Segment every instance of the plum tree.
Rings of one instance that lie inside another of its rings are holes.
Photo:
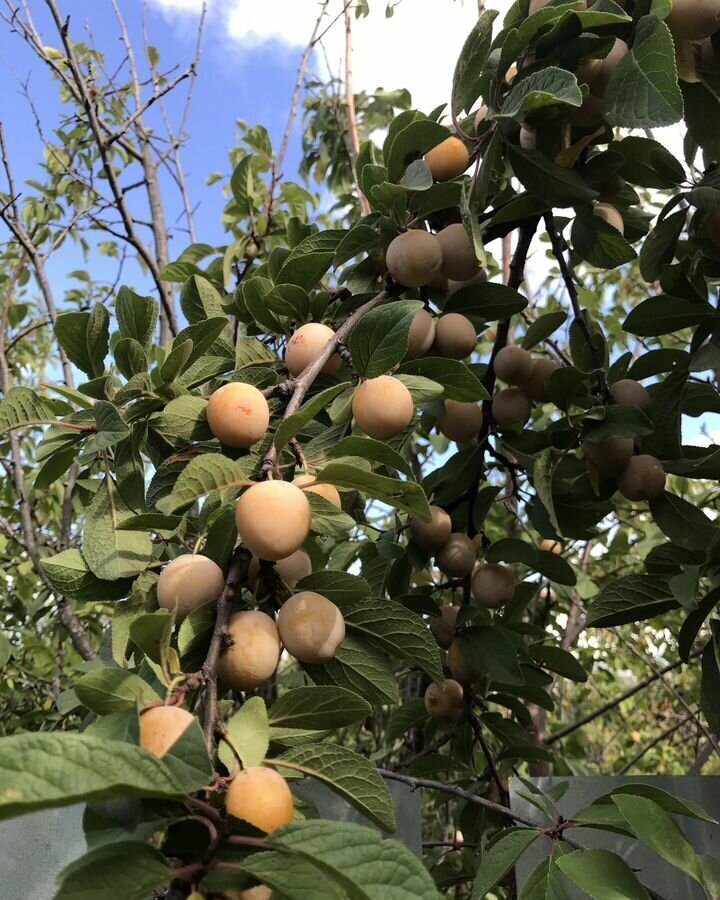
[[[145,709],[140,716],[140,747],[162,759],[196,719],[189,711],[178,706],[155,706]]]
[[[242,494],[236,506],[236,526],[242,541],[252,553],[262,559],[271,560],[284,559],[299,549],[310,533],[312,517],[310,506],[303,491],[295,485],[281,480],[273,480],[254,484]]]
[[[548,400],[547,391],[547,379],[560,367],[558,363],[553,360],[543,357],[533,359],[533,364],[532,371],[528,379],[520,385],[522,390],[530,400],[537,402],[544,402]]]
[[[439,569],[447,576],[453,578],[461,578],[470,574],[476,561],[476,551],[472,540],[465,534],[458,532],[453,532],[440,550],[436,553],[435,562]]]
[[[720,29],[720,2],[716,0],[673,0],[671,9],[665,21],[672,34],[676,39],[692,41],[699,41],[710,37]]]
[[[228,641],[220,655],[217,668],[218,676],[230,688],[237,691],[253,690],[266,682],[276,670],[281,651],[279,634],[275,623],[271,617],[257,609],[235,613],[231,617],[227,627]]]
[[[475,251],[464,225],[460,223],[453,223],[438,232],[436,236],[441,248],[442,256],[441,272],[444,276],[455,281],[467,281],[478,275],[481,270]]]
[[[435,336],[432,351],[444,357],[455,359],[463,359],[473,352],[477,343],[477,334],[474,324],[466,317],[457,313],[448,313],[439,317],[436,323]]]
[[[429,685],[425,691],[424,700],[426,710],[433,719],[443,722],[454,722],[461,717],[464,706],[464,692],[461,684],[452,679],[447,679],[443,688],[434,682]]]
[[[415,288],[427,285],[440,274],[443,261],[441,246],[436,236],[424,230],[411,229],[395,237],[387,248],[386,255],[387,269],[394,280],[405,287]]]
[[[460,606],[448,605],[440,608],[439,615],[430,617],[429,622],[430,629],[440,647],[444,649],[448,649],[455,639],[458,613],[460,612]]]
[[[606,440],[597,442],[589,440],[582,441],[581,447],[585,456],[597,470],[601,477],[608,478],[617,476],[626,466],[634,452],[634,444],[633,439],[614,436]]]
[[[529,420],[532,410],[531,404],[526,394],[518,388],[514,387],[499,391],[493,398],[491,408],[493,420],[500,426],[504,427],[516,424],[524,424]]]
[[[622,216],[617,208],[610,204],[601,202],[595,205],[593,209],[593,214],[607,223],[622,234],[624,234],[624,221]]]
[[[198,554],[182,554],[167,564],[161,572],[157,585],[158,607],[166,609],[176,609],[176,621],[181,622],[190,613],[201,605],[217,600],[224,587],[225,581],[222,569],[211,558]]]
[[[622,379],[610,385],[610,393],[613,400],[616,404],[626,406],[635,406],[643,410],[647,410],[652,404],[651,397],[645,388],[637,381],[630,379]]]
[[[413,318],[408,335],[408,347],[406,355],[407,359],[415,359],[424,356],[429,350],[433,343],[435,336],[435,319],[427,310],[423,309],[418,312]]]
[[[493,368],[496,376],[507,384],[512,385],[521,385],[529,380],[533,376],[534,368],[534,360],[529,352],[515,345],[509,345],[500,350],[493,361]]]
[[[309,556],[304,550],[299,549],[287,557],[274,562],[274,570],[277,577],[291,589],[302,579],[312,573],[312,564]],[[261,571],[261,566],[259,558],[254,555],[250,562],[248,572],[248,584],[254,590],[258,587],[262,579],[258,577]]]
[[[321,594],[311,591],[302,591],[287,599],[278,613],[277,626],[281,641],[287,651],[301,663],[321,663],[328,662],[334,658],[345,637],[345,625],[343,616],[337,606]]]
[[[450,136],[426,153],[424,159],[435,181],[444,182],[458,177],[464,173],[469,165],[469,153],[465,144],[458,137]]]
[[[445,400],[445,414],[437,420],[437,428],[445,437],[458,443],[467,441],[478,435],[483,425],[483,416],[482,409],[478,404],[449,400]]]
[[[262,831],[270,833],[291,822],[294,816],[293,796],[284,778],[272,769],[262,766],[251,766],[240,771],[231,781],[225,796],[225,805],[229,814],[245,821]]]
[[[652,500],[662,495],[665,488],[666,476],[665,470],[660,461],[651,455],[642,454],[631,457],[627,464],[617,477],[617,488],[626,499],[633,501]]]
[[[208,401],[207,410],[208,425],[216,438],[228,446],[238,448],[247,448],[261,440],[267,432],[270,418],[268,403],[262,393],[254,386],[239,382],[231,382],[214,391]]]
[[[430,522],[425,522],[417,518],[410,518],[410,529],[413,540],[423,549],[431,553],[438,550],[446,544],[452,531],[452,523],[451,518],[445,510],[438,506],[434,505],[430,507],[432,517]]]
[[[295,331],[288,342],[285,354],[285,363],[291,375],[296,376],[301,374],[335,336],[333,329],[321,323],[311,322],[301,326]],[[327,374],[337,375],[342,365],[342,358],[337,354],[333,354],[323,367],[322,371]]]
[[[376,378],[367,379],[355,389],[352,401],[352,412],[358,427],[369,436],[376,439],[383,440],[393,437],[406,428],[414,417],[414,405],[409,389],[398,379],[387,374]]]
[[[471,590],[473,598],[479,605],[489,609],[498,609],[511,600],[515,590],[516,583],[514,573],[509,567],[498,564],[486,564],[478,565],[473,573],[471,584]]]
[[[304,474],[294,478],[293,484],[307,492],[313,493],[323,498],[338,508],[342,507],[340,495],[337,489],[334,485],[327,483],[317,483],[317,477],[308,474]]]

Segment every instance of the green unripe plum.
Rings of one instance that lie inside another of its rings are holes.
[[[464,534],[458,532],[451,534],[446,543],[435,556],[436,565],[446,575],[451,578],[461,578],[469,575],[472,571],[476,561],[476,551],[472,540]]]
[[[474,351],[477,344],[477,336],[474,324],[466,317],[457,313],[447,313],[439,318],[436,322],[435,337],[432,352],[444,357],[454,359],[464,359]]]
[[[609,53],[601,62],[600,70],[590,86],[592,94],[598,97],[604,97],[610,78],[622,60],[629,52],[629,48],[626,42],[616,37],[613,47]]]
[[[274,562],[274,570],[277,577],[291,589],[302,579],[312,573],[312,564],[309,556],[304,550],[300,549],[289,556]],[[259,583],[260,561],[257,557],[253,556],[250,563],[248,573],[248,583],[251,589],[255,590]]]
[[[491,410],[493,419],[498,426],[505,427],[517,424],[524,425],[530,418],[532,409],[530,401],[524,392],[518,388],[508,388],[497,393],[493,398]]]
[[[446,139],[426,153],[424,159],[429,168],[434,180],[441,182],[448,181],[458,177],[466,171],[469,165],[469,153],[466,146],[459,138],[452,136]]]
[[[345,625],[343,616],[337,606],[321,594],[311,591],[302,591],[289,598],[280,609],[277,619],[277,626],[281,641],[285,648],[294,658],[303,663],[314,664],[328,662],[334,658],[345,637]]]
[[[159,706],[146,709],[140,716],[140,746],[157,757],[162,758],[173,746],[194,720],[194,716],[186,710],[176,706]]]
[[[625,498],[631,501],[639,501],[656,499],[662,495],[665,488],[666,474],[663,466],[655,457],[645,454],[632,457],[617,478],[618,489]]]
[[[634,406],[644,410],[649,409],[652,403],[650,396],[646,389],[637,381],[630,379],[621,379],[610,386],[610,393],[614,402],[619,405],[624,406]]]
[[[607,203],[597,203],[593,209],[593,214],[604,221],[622,234],[624,234],[624,221],[622,216],[618,209],[612,205]]]
[[[538,358],[533,360],[533,368],[529,379],[521,385],[522,391],[532,400],[536,402],[544,402],[548,400],[546,385],[548,379],[560,366],[555,361],[545,358]]]
[[[366,435],[379,440],[386,440],[402,432],[412,421],[414,413],[414,405],[409,390],[401,381],[391,376],[384,375],[376,378],[368,379],[358,386],[354,393],[352,403],[352,412],[358,426]]]
[[[240,448],[247,448],[261,440],[267,432],[270,418],[269,406],[261,391],[252,385],[239,382],[232,382],[222,386],[210,396],[207,406],[207,414],[208,424],[214,436],[229,447]]]
[[[334,340],[335,332],[331,328],[321,323],[312,322],[304,325],[295,331],[288,343],[285,354],[285,363],[292,376],[298,376],[317,358],[324,349],[329,341]],[[342,360],[338,354],[333,354],[321,371],[326,374],[336,375],[341,368]]]
[[[699,41],[710,37],[720,29],[720,0],[673,0],[671,11],[665,21],[674,38],[681,40]]]
[[[464,225],[460,223],[453,223],[440,231],[436,236],[441,246],[442,256],[441,272],[449,279],[457,281],[466,281],[476,276],[481,270],[475,251]]]
[[[514,574],[509,567],[498,564],[482,564],[475,569],[471,582],[471,590],[473,598],[478,605],[490,609],[498,609],[511,600],[515,590],[516,583]]]
[[[451,518],[445,510],[438,506],[430,506],[432,518],[429,523],[416,518],[410,519],[410,529],[413,540],[425,551],[431,553],[441,549],[449,540],[452,530]]]
[[[456,681],[452,679],[447,679],[443,688],[434,682],[429,685],[425,692],[424,701],[426,710],[433,719],[443,722],[455,722],[462,714],[464,706],[464,694],[462,686]]]
[[[406,359],[415,359],[424,356],[430,349],[433,343],[435,336],[435,319],[428,311],[423,309],[418,312],[413,318],[408,335],[408,348],[406,354]]]
[[[243,691],[252,690],[261,686],[272,676],[278,665],[281,649],[279,634],[275,623],[271,617],[260,611],[254,610],[238,612],[231,616],[228,626],[229,645],[223,648],[219,657],[217,669],[218,675],[223,684],[235,691]]]
[[[534,361],[530,353],[518,346],[508,345],[499,350],[493,361],[493,369],[496,376],[507,384],[515,386],[522,384],[530,379],[533,373]]]
[[[386,254],[386,265],[391,276],[399,284],[407,288],[415,288],[427,285],[440,273],[443,260],[441,246],[436,236],[426,231],[413,229],[396,236],[389,245]]]
[[[477,403],[446,400],[444,404],[445,408],[445,413],[436,423],[439,431],[450,440],[460,443],[470,440],[479,434],[483,424],[483,416],[482,409]]]
[[[617,476],[626,466],[634,453],[634,443],[632,439],[614,436],[600,442],[595,442],[587,440],[583,441],[581,446],[585,456],[595,467],[602,478],[609,478]]]
[[[245,768],[234,777],[226,793],[225,803],[228,814],[248,822],[260,830],[269,833],[291,822],[294,816],[293,796],[284,778],[272,769],[261,766]]]
[[[193,611],[204,604],[216,601],[224,588],[225,580],[222,570],[213,560],[201,555],[183,554],[168,563],[162,570],[157,583],[158,607],[171,610],[177,606],[176,621],[181,622]]]
[[[252,553],[262,559],[275,561],[286,558],[300,548],[310,533],[312,515],[310,506],[304,492],[297,486],[281,480],[271,480],[252,485],[241,495],[236,507],[236,524],[241,540]]]
[[[429,618],[429,627],[438,645],[444,649],[448,649],[455,639],[456,634],[457,620],[460,610],[460,606],[449,605],[440,608],[440,615]]]

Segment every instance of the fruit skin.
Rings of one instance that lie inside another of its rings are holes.
[[[457,313],[447,313],[439,318],[436,323],[435,339],[432,350],[441,356],[453,359],[464,359],[473,352],[477,344],[477,336],[474,324],[466,317]]]
[[[418,312],[414,317],[411,324],[408,336],[408,348],[406,354],[406,359],[415,359],[424,356],[428,351],[432,345],[435,337],[435,319],[428,311],[423,309]]]
[[[260,766],[243,769],[232,781],[225,796],[226,810],[233,816],[248,822],[266,833],[270,833],[292,821],[294,814],[293,799],[292,794],[284,778],[272,769]]]
[[[447,658],[447,665],[454,679],[464,685],[471,685],[479,680],[480,674],[467,661],[462,652],[459,640],[454,640],[448,649]]]
[[[323,663],[333,659],[345,636],[345,625],[343,617],[338,607],[322,595],[312,591],[302,591],[289,598],[280,609],[277,619],[277,626],[280,638],[286,650],[297,660],[304,663]]]
[[[444,649],[448,649],[455,639],[457,619],[461,607],[453,605],[440,607],[440,614],[429,618],[429,624],[430,630],[439,646]]]
[[[517,424],[524,424],[529,420],[531,413],[531,404],[524,392],[518,388],[508,388],[497,393],[493,398],[491,409],[493,420],[502,427]]]
[[[450,537],[452,530],[451,518],[445,510],[438,506],[430,506],[432,517],[431,522],[427,523],[415,518],[410,519],[410,529],[413,540],[424,550],[431,553],[441,549],[447,542]]]
[[[224,588],[225,578],[221,568],[212,560],[202,555],[183,554],[168,563],[162,570],[157,583],[158,607],[172,610],[177,602],[176,622],[182,622],[187,615],[202,605],[217,600]]]
[[[604,97],[611,76],[621,61],[629,52],[629,48],[626,42],[616,37],[614,45],[610,52],[602,61],[600,70],[590,86],[592,94],[598,97]]]
[[[471,539],[464,534],[458,532],[451,534],[446,543],[435,556],[436,565],[447,576],[453,578],[461,578],[470,574],[476,561],[476,554],[475,547]]]
[[[628,406],[634,406],[646,411],[652,404],[650,396],[646,389],[638,382],[631,379],[622,379],[610,386],[610,393],[614,402],[619,405]]]
[[[484,564],[476,568],[471,581],[471,590],[473,598],[478,605],[490,609],[498,609],[511,600],[514,593],[516,582],[513,572],[509,567],[498,564]]]
[[[254,484],[242,494],[236,506],[236,524],[241,540],[253,554],[260,558],[273,561],[286,558],[300,548],[310,533],[312,515],[310,505],[302,490],[295,485],[278,479]]]
[[[522,149],[533,150],[536,148],[537,136],[537,129],[527,124],[522,124],[519,133],[519,143]]]
[[[662,495],[665,487],[666,474],[661,462],[654,457],[646,454],[640,454],[631,458],[626,466],[617,478],[617,487],[621,494],[630,501],[638,501],[655,499]]]
[[[448,298],[462,288],[477,284],[486,283],[487,281],[487,273],[484,269],[480,269],[472,278],[464,281],[448,280],[447,283]]]
[[[228,634],[232,643],[221,652],[218,662],[217,671],[221,681],[235,691],[243,691],[255,689],[267,681],[272,675],[277,667],[281,650],[279,634],[275,623],[271,617],[259,610],[235,612],[228,624]]]
[[[352,401],[352,410],[356,423],[365,434],[379,440],[385,440],[396,435],[409,425],[414,415],[414,406],[412,398],[406,386],[396,378],[385,374],[376,378],[368,379],[356,388]]]
[[[434,180],[443,182],[451,180],[463,174],[469,166],[469,153],[464,143],[458,137],[450,136],[425,154],[424,159],[430,170]]]
[[[604,104],[601,98],[597,97],[590,93],[584,100],[582,105],[573,116],[572,121],[573,125],[582,128],[597,127],[605,123],[604,112]]]
[[[597,78],[601,71],[603,60],[595,58],[585,58],[578,66],[576,76],[578,83],[584,83],[589,85]]]
[[[214,436],[227,446],[237,448],[247,448],[261,440],[267,432],[270,416],[267,400],[259,390],[252,385],[239,382],[232,382],[222,386],[210,396],[207,406],[207,417],[209,426]]]
[[[464,704],[464,692],[462,686],[456,681],[452,679],[446,679],[444,689],[434,682],[429,685],[424,696],[425,707],[428,713],[433,719],[444,722],[454,722],[462,715]]]
[[[435,236],[423,230],[412,229],[399,235],[389,244],[386,253],[386,264],[391,277],[401,285],[408,288],[417,288],[428,284],[440,272],[442,264],[442,247]]]
[[[534,368],[534,361],[530,353],[518,346],[511,345],[504,347],[497,353],[493,362],[493,368],[496,376],[509,385],[519,385],[527,381],[532,377]]]
[[[558,541],[550,539],[543,539],[540,544],[540,550],[558,555],[562,554],[562,544]]]
[[[307,474],[303,474],[293,479],[293,484],[307,492],[311,492],[321,497],[329,502],[337,508],[341,508],[341,500],[340,495],[337,489],[334,485],[327,483],[322,483],[316,484],[317,477]]]
[[[471,242],[464,225],[460,223],[452,223],[437,233],[436,237],[440,244],[442,252],[442,259],[441,272],[449,279],[460,281],[466,281],[476,276],[481,269]]]
[[[157,757],[162,758],[170,749],[192,723],[195,717],[185,709],[175,706],[159,706],[147,708],[140,716],[140,746]]]
[[[610,204],[606,203],[597,203],[593,209],[593,214],[607,223],[618,231],[623,235],[624,233],[624,223],[623,218],[617,208]]]
[[[291,375],[298,376],[310,363],[314,361],[325,347],[327,343],[335,337],[335,332],[329,327],[321,323],[310,322],[304,325],[295,331],[288,343],[285,354],[285,363]],[[333,354],[324,366],[322,372],[326,374],[337,375],[342,365],[342,360],[338,354]]]
[[[720,0],[673,0],[671,11],[665,21],[674,38],[682,40],[698,41],[710,37],[720,29]]]
[[[484,103],[478,110],[475,116],[474,122],[476,130],[484,122],[488,114],[489,108]]]
[[[480,432],[483,422],[482,408],[477,403],[445,400],[445,415],[438,419],[436,423],[439,431],[450,440],[460,443],[472,439]]]
[[[536,402],[545,402],[548,398],[546,387],[547,380],[553,372],[560,368],[559,364],[552,360],[545,358],[534,359],[532,372],[528,380],[521,384],[522,391],[532,400]]]
[[[583,441],[581,447],[585,456],[595,467],[602,478],[616,477],[625,467],[632,456],[634,451],[634,443],[632,439],[614,436],[602,442]]]
[[[275,561],[274,568],[276,576],[292,589],[298,581],[312,573],[312,564],[309,556],[304,550],[300,549],[286,558]],[[248,573],[248,584],[254,591],[259,582],[260,564],[258,557],[253,556],[250,562]]]

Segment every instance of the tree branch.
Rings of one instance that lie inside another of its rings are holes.
[[[356,169],[356,163],[360,148],[353,85],[352,62],[352,17],[349,4],[346,4],[344,9],[346,42],[345,47],[345,82],[348,128],[350,143],[349,153],[351,169],[362,215],[367,217],[372,211],[371,206],[361,190]]]

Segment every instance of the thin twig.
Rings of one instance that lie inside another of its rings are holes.
[[[368,201],[362,192],[360,187],[356,165],[360,147],[353,85],[352,62],[352,17],[349,5],[344,8],[346,44],[345,42],[345,83],[348,126],[348,131],[350,142],[350,164],[356,191],[361,211],[363,216],[369,215],[372,210]]]

